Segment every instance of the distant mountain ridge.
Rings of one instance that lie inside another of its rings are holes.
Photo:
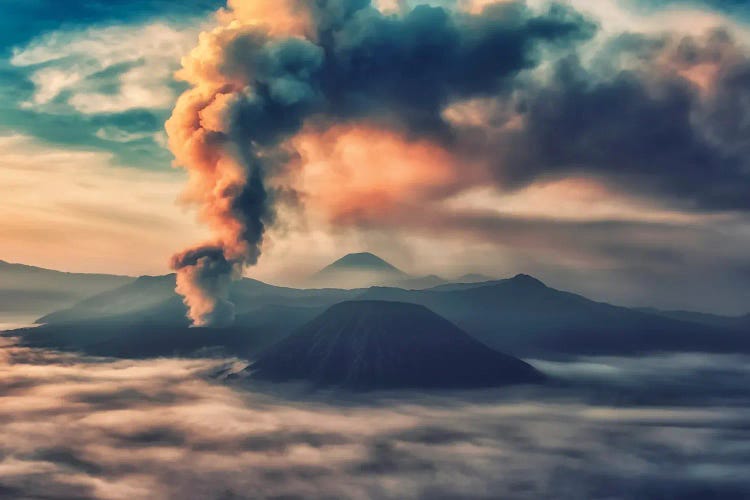
[[[175,290],[176,283],[174,274],[158,276],[143,276],[123,286],[84,300],[73,306],[41,317],[36,322],[53,324],[88,321],[131,314],[143,315],[149,310],[153,311],[161,305],[172,304],[169,308],[165,308],[163,322],[174,324],[185,322],[186,309],[182,304],[182,300]],[[359,291],[331,289],[297,289],[272,285],[250,278],[242,278],[232,284],[230,291],[230,300],[236,304],[238,315],[242,315],[255,307],[266,305],[294,305],[306,307],[328,306],[333,303],[348,298]]]
[[[85,298],[123,285],[133,280],[133,277],[103,274],[74,273],[45,269],[39,267],[7,262],[0,260],[0,314],[25,314],[31,316],[38,316],[73,304]]]
[[[411,275],[391,264],[385,260],[369,252],[347,254],[330,264],[308,278],[307,284],[311,286],[320,286],[340,288],[364,288],[370,286],[392,286],[407,289],[426,289],[450,283],[474,283],[493,280],[493,278],[479,274],[466,274],[455,279],[449,280],[434,274],[423,276]]]
[[[750,331],[750,314],[738,316],[725,316],[701,312],[678,310],[662,310],[648,307],[635,309],[646,313],[653,314],[674,319],[713,326],[735,329],[745,329]]]
[[[573,293],[556,290],[533,277],[522,274],[510,279],[472,285],[449,285],[426,290],[406,290],[384,287],[372,287],[359,296],[360,300],[387,300],[420,304],[443,316],[488,345],[499,350],[525,356],[567,354],[631,354],[659,351],[683,351],[728,352],[736,350],[750,353],[750,328],[740,332],[720,327],[671,318],[594,301]]]
[[[750,352],[750,317],[730,318],[696,313],[647,311],[630,309],[590,300],[580,295],[551,288],[532,276],[521,274],[512,278],[476,283],[454,283],[423,289],[376,286],[356,289],[300,289],[281,287],[246,278],[233,283],[229,297],[236,305],[237,318],[234,326],[226,329],[206,329],[212,336],[200,336],[201,329],[189,328],[184,304],[174,290],[175,275],[139,278],[40,318],[43,325],[35,330],[16,332],[27,345],[79,350],[100,355],[132,357],[189,353],[195,348],[218,347],[241,357],[254,356],[260,348],[282,338],[325,309],[339,302],[356,300],[397,302],[422,305],[451,322],[481,342],[497,350],[519,356],[579,355],[584,354],[625,355],[661,351]]]

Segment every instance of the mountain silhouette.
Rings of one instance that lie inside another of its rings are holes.
[[[392,285],[407,289],[424,289],[433,288],[447,283],[447,281],[439,276],[435,275],[426,275],[428,276],[414,277],[410,277],[398,280]]]
[[[120,286],[134,280],[130,277],[102,274],[70,273],[46,269],[28,265],[5,262],[0,260],[0,314],[9,314],[35,317],[71,305],[85,298]]]
[[[593,301],[582,296],[550,288],[534,277],[521,274],[509,279],[477,284],[450,284],[426,290],[405,290],[383,287],[372,287],[359,296],[359,300],[389,300],[423,305],[443,316],[491,347],[518,355],[583,354],[629,354],[658,351],[691,351],[724,352],[736,350],[750,351],[750,330],[741,332],[712,325],[688,321]]]
[[[662,351],[750,352],[750,316],[734,318],[696,313],[630,309],[593,301],[579,295],[550,288],[536,278],[524,274],[508,279],[477,283],[446,284],[424,290],[389,287],[373,287],[366,289],[298,289],[275,286],[246,278],[232,284],[230,298],[236,306],[235,325],[225,329],[210,329],[215,335],[199,335],[209,329],[189,328],[184,304],[175,291],[175,275],[146,276],[81,301],[73,306],[42,317],[38,328],[14,332],[24,344],[112,356],[139,357],[190,353],[197,349],[218,347],[237,356],[253,357],[262,349],[281,339],[330,306],[343,301],[362,300],[392,301],[422,305],[444,317],[481,342],[496,350],[519,356],[577,355],[584,354],[626,355]]]
[[[319,271],[309,278],[308,284],[316,286],[323,286],[345,288],[356,288],[379,284],[393,283],[410,278],[407,274],[374,254],[368,252],[347,254]]]
[[[174,274],[158,276],[143,276],[128,284],[84,300],[68,308],[40,317],[37,322],[43,324],[58,324],[94,320],[127,315],[150,316],[160,323],[181,324],[185,321],[186,310],[175,290],[176,283]],[[359,291],[328,289],[312,289],[306,290],[275,286],[247,277],[232,283],[230,291],[230,300],[235,304],[238,317],[260,306],[273,305],[311,307],[327,307],[334,303],[350,298]]]
[[[347,301],[333,306],[261,355],[248,369],[254,378],[276,381],[305,380],[318,385],[331,385],[357,389],[424,387],[446,388],[453,387],[483,387],[522,383],[541,382],[544,377],[530,365],[518,359],[495,351],[477,341],[448,321],[422,306],[395,302],[373,301]]]
[[[481,274],[475,273],[468,273],[470,274],[465,274],[451,281],[458,283],[478,283],[492,281],[496,279],[489,276]]]
[[[394,266],[374,254],[367,252],[361,253],[352,253],[345,255],[320,271],[321,273],[332,270],[347,269],[367,269],[391,272],[398,274],[405,274]]]
[[[638,308],[637,310],[674,319],[718,327],[744,331],[750,334],[750,314],[738,316],[725,316],[701,312],[678,310],[661,310],[653,308]]]

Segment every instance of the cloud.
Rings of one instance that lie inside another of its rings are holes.
[[[36,90],[32,98],[25,106],[53,108],[56,103],[65,104],[75,111],[86,114],[105,113],[117,113],[133,109],[165,109],[171,107],[176,97],[176,90],[172,82],[172,73],[177,69],[180,57],[189,50],[197,34],[194,29],[187,28],[178,29],[165,24],[156,23],[147,25],[96,27],[80,30],[63,30],[45,34],[16,49],[10,61],[14,66],[28,68]]]
[[[220,302],[206,299],[216,287],[207,284],[227,281],[231,273],[239,275],[246,266],[254,266],[260,257],[266,226],[273,223],[280,193],[269,189],[267,180],[292,154],[282,144],[301,131],[306,122],[318,120],[329,126],[359,118],[419,135],[441,136],[449,132],[438,115],[443,102],[466,95],[505,92],[515,75],[537,64],[536,53],[539,46],[572,45],[589,37],[593,26],[573,11],[559,4],[538,15],[521,2],[497,4],[483,10],[481,16],[460,14],[438,7],[419,5],[399,16],[385,15],[367,2],[284,3],[235,1],[219,15],[220,26],[201,34],[198,45],[184,60],[179,76],[191,86],[180,98],[166,126],[177,165],[185,168],[191,176],[186,199],[199,206],[202,219],[213,231],[214,239],[180,252],[172,262],[195,324],[203,324],[215,313],[201,306]],[[221,270],[225,276],[211,276],[207,270]],[[183,259],[183,255],[200,255],[200,259]]]
[[[498,179],[507,184],[525,184],[539,177],[577,174],[601,178],[628,191],[644,193],[683,209],[714,210],[747,210],[747,187],[746,142],[741,135],[746,125],[743,118],[744,87],[741,83],[749,65],[745,54],[726,32],[718,31],[700,37],[652,38],[632,35],[614,40],[602,56],[626,64],[627,58],[636,58],[639,69],[619,69],[616,62],[605,70],[610,76],[599,77],[596,69],[584,69],[576,58],[559,62],[552,84],[533,90],[524,98],[523,129],[507,134],[489,134],[490,151],[506,156],[507,162],[497,169]],[[723,105],[729,98],[738,104],[733,108]]]
[[[631,3],[639,4],[643,6],[657,8],[673,8],[677,7],[698,8],[702,8],[708,10],[716,10],[733,14],[750,14],[747,3],[743,0],[638,0],[632,1]]]
[[[175,171],[159,172],[120,166],[107,153],[66,150],[46,145],[26,136],[0,136],[0,186],[4,194],[0,204],[0,233],[2,237],[0,249],[5,259],[30,263],[39,262],[46,265],[71,270],[77,268],[88,271],[139,273],[145,270],[143,263],[155,273],[166,267],[171,240],[196,237],[192,217],[175,206],[183,176]],[[128,244],[137,240],[139,245]]]
[[[65,147],[113,153],[120,163],[136,166],[167,166],[172,158],[166,148],[164,122],[181,88],[173,76],[181,57],[194,43],[204,18],[195,18],[194,5],[184,5],[184,12],[170,16],[166,3],[160,16],[141,18],[133,13],[151,9],[152,15],[154,5],[142,3],[131,6],[133,17],[122,14],[118,23],[101,23],[85,18],[70,23],[56,24],[53,30],[40,29],[32,38],[14,46],[5,59],[0,60],[0,128],[7,134],[25,134]],[[105,19],[117,5],[100,5],[96,8],[92,8]],[[70,4],[70,12],[79,6]],[[56,11],[52,5],[47,11]]]
[[[110,25],[118,23],[135,23],[159,20],[182,20],[199,15],[206,15],[224,4],[224,0],[186,0],[180,3],[178,7],[175,3],[164,0],[140,0],[136,2],[121,0],[71,0],[64,3],[54,0],[36,0],[32,2],[21,0],[7,0],[0,5],[0,53],[5,54],[11,47],[21,45],[40,34],[59,29],[62,26],[68,28],[95,25]]]
[[[160,136],[160,133],[138,132],[129,132],[120,128],[110,126],[106,126],[97,130],[95,135],[99,138],[108,141],[127,143],[144,140],[145,139],[153,140],[161,143],[165,143],[165,139]]]
[[[360,497],[399,498],[586,498],[602,496],[621,498],[697,497],[710,495],[741,499],[750,489],[744,470],[750,461],[746,423],[750,410],[747,388],[738,382],[746,371],[747,359],[734,356],[677,355],[648,358],[586,358],[564,362],[538,362],[561,380],[557,387],[438,393],[383,392],[360,395],[301,392],[294,386],[272,387],[247,383],[223,384],[207,375],[234,360],[166,359],[143,361],[112,361],[5,346],[0,367],[0,420],[6,432],[0,448],[0,491],[27,497],[122,499],[136,496],[154,498]],[[709,373],[711,384],[701,382]]]
[[[735,10],[713,10],[715,2],[668,2],[643,10],[644,1],[572,1],[550,11],[546,2],[434,1],[417,10],[415,2],[374,2],[379,11],[357,2],[323,2],[307,13],[289,9],[290,3],[234,2],[217,17],[218,31],[206,34],[180,74],[211,89],[229,81],[241,90],[231,106],[213,105],[199,117],[211,133],[232,132],[231,143],[243,152],[249,136],[258,139],[269,186],[262,223],[270,227],[254,277],[291,283],[347,251],[373,250],[415,273],[461,274],[473,270],[504,277],[524,270],[554,285],[620,303],[743,313],[749,283],[747,193],[747,26]],[[173,3],[147,0],[139,3],[105,2],[14,2],[17,12],[38,7],[39,32],[14,43],[17,66],[0,66],[0,120],[15,135],[38,137],[30,157],[36,161],[39,141],[93,153],[70,157],[84,164],[117,164],[157,170],[172,159],[164,146],[163,122],[174,97],[184,88],[170,77],[216,2],[189,2],[184,17],[175,13]],[[83,175],[105,186],[99,198],[71,177],[53,176],[56,184],[85,194],[83,204],[65,197],[62,188],[34,199],[30,191],[10,194],[16,204],[2,218],[4,258],[66,268],[150,272],[162,272],[170,240],[182,243],[208,235],[189,226],[187,216],[168,206],[175,188],[147,186],[149,201],[120,194],[140,189],[151,175],[118,169],[110,180],[99,167]],[[105,242],[105,237],[139,241],[145,231],[143,264],[123,264],[132,249]],[[3,145],[15,163],[22,146]],[[18,173],[9,172],[4,186],[16,186]],[[54,18],[54,32],[42,27]],[[75,247],[74,256],[58,249]]]

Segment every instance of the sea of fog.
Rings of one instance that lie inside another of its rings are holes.
[[[109,360],[17,347],[8,339],[0,349],[0,498],[195,499],[282,498],[502,498],[506,499],[659,498],[750,498],[750,359],[745,357],[685,354],[629,358],[587,358],[532,362],[556,380],[548,386],[459,392],[374,392],[355,394],[307,390],[296,385],[265,386],[231,375],[244,365],[240,360],[195,359]]]

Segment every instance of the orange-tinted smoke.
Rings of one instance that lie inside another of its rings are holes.
[[[228,6],[217,14],[220,26],[201,34],[196,48],[184,58],[177,76],[192,86],[178,100],[172,115],[166,124],[170,148],[175,157],[175,164],[189,172],[189,182],[182,201],[199,206],[199,219],[210,227],[214,240],[177,253],[172,259],[172,267],[177,273],[177,292],[184,297],[189,317],[196,326],[216,324],[220,306],[226,310],[230,280],[240,275],[245,266],[255,264],[260,254],[262,233],[253,241],[247,241],[246,221],[235,212],[234,205],[252,173],[237,151],[238,146],[228,139],[229,123],[233,107],[249,83],[242,75],[228,74],[224,67],[224,48],[234,39],[251,30],[262,30],[272,36],[300,36],[306,31],[307,17],[296,11],[294,0],[230,0]]]
[[[335,125],[323,131],[308,127],[287,142],[300,157],[285,180],[302,198],[307,212],[337,224],[355,224],[364,220],[381,218],[423,203],[434,196],[440,196],[446,188],[453,187],[471,179],[470,166],[466,164],[460,176],[456,159],[447,151],[431,141],[409,139],[394,131],[366,124]]]

